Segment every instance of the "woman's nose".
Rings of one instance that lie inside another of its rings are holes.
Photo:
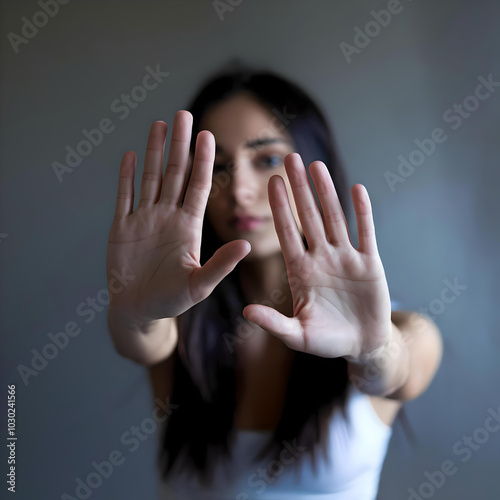
[[[257,179],[252,169],[244,165],[238,165],[233,168],[230,177],[230,192],[236,204],[247,205],[253,202],[257,197],[259,188]]]

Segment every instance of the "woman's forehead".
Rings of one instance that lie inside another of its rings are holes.
[[[268,110],[252,96],[247,94],[238,94],[213,106],[205,115],[200,122],[200,128],[209,130],[214,134],[217,145],[217,152],[221,153],[227,150],[236,148],[253,149],[271,144],[284,145],[292,145],[290,137],[285,128],[275,114]]]

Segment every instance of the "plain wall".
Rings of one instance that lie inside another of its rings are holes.
[[[107,330],[105,308],[89,322],[77,312],[78,305],[107,287],[105,268],[107,238],[114,211],[119,165],[124,151],[134,150],[138,157],[137,193],[150,124],[161,119],[171,125],[175,111],[184,108],[201,81],[233,58],[280,72],[301,84],[320,103],[332,125],[351,185],[359,181],[367,187],[373,204],[378,243],[392,296],[413,310],[438,304],[446,279],[468,287],[434,316],[445,340],[442,366],[426,394],[404,405],[419,446],[411,447],[400,426],[396,424],[382,475],[379,499],[406,499],[446,460],[453,460],[458,470],[431,496],[436,499],[478,498],[499,499],[500,432],[491,432],[467,462],[453,451],[454,444],[484,425],[490,409],[500,412],[498,310],[500,298],[498,256],[500,89],[496,89],[455,131],[442,118],[447,109],[474,93],[480,75],[500,82],[499,35],[500,4],[495,1],[433,0],[402,1],[403,10],[348,63],[340,48],[341,42],[353,43],[356,26],[363,28],[372,18],[370,11],[387,8],[387,1],[243,1],[220,19],[211,1],[70,1],[16,53],[6,35],[21,32],[23,15],[30,19],[42,8],[34,1],[1,2],[1,129],[0,218],[2,382],[17,385],[17,498],[60,498],[65,493],[75,495],[76,479],[92,472],[92,462],[105,460],[114,449],[122,452],[125,460],[92,494],[91,499],[156,498],[155,456],[158,434],[153,433],[132,452],[122,435],[152,415],[152,401],[146,370],[116,354]],[[51,165],[64,162],[66,145],[74,148],[83,139],[82,130],[94,128],[107,116],[117,127],[60,183]],[[398,155],[408,158],[417,140],[427,138],[435,128],[443,128],[449,137],[392,191],[384,173],[398,173]],[[19,374],[19,365],[30,366],[34,349],[40,352],[49,341],[48,334],[62,330],[68,321],[76,321],[82,332],[25,383]],[[171,74],[122,121],[109,105],[141,82],[149,65]],[[2,410],[2,429],[6,429],[6,410]]]

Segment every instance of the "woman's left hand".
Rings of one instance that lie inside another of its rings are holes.
[[[287,268],[288,281],[293,299],[293,317],[289,318],[271,307],[255,304],[244,307],[244,316],[281,340],[292,349],[323,357],[343,357],[352,362],[363,362],[376,354],[387,345],[392,335],[390,296],[383,266],[377,248],[371,205],[368,193],[363,185],[357,183],[351,189],[358,229],[359,249],[354,248],[351,242],[345,217],[328,170],[324,164],[318,161],[311,163],[309,171],[313,180],[323,212],[322,217],[309,184],[305,167],[300,156],[294,152],[285,158],[285,167],[292,190],[300,221],[308,246],[306,250],[290,206],[283,178],[275,174],[269,181],[268,192],[276,230]]]

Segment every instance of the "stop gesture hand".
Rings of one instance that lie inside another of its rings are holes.
[[[285,166],[292,190],[302,228],[308,245],[306,249],[290,207],[284,181],[279,175],[272,176],[267,187],[276,230],[287,268],[288,281],[293,299],[293,317],[289,318],[270,307],[254,304],[246,306],[243,313],[246,318],[280,339],[292,349],[323,357],[343,357],[352,362],[361,362],[375,355],[390,341],[392,333],[390,295],[384,270],[377,248],[371,205],[368,193],[363,185],[357,184],[350,189],[357,221],[359,248],[354,248],[351,242],[345,217],[328,170],[322,162],[317,161],[310,164],[310,170],[323,212],[323,218],[314,198],[301,157],[296,152],[285,157]]]

